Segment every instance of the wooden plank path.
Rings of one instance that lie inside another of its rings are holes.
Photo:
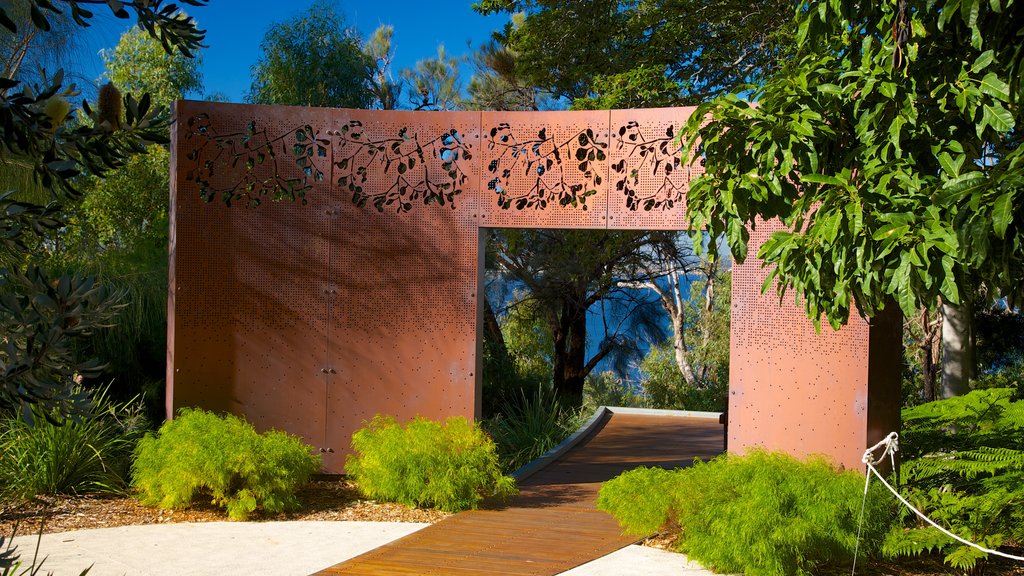
[[[522,481],[519,495],[503,503],[492,503],[479,510],[460,513],[405,537],[320,572],[319,575],[528,575],[554,575],[608,554],[636,541],[622,535],[614,518],[596,509],[596,497],[601,483],[626,470],[641,466],[681,467],[691,464],[695,457],[709,458],[723,451],[723,429],[717,419],[622,413],[607,414],[595,432],[557,460]]]

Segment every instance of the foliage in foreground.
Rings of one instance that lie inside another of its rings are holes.
[[[347,458],[346,470],[366,497],[378,500],[397,502],[411,506],[428,506],[451,512],[476,508],[485,497],[491,495],[506,497],[516,493],[515,480],[501,473],[495,445],[479,425],[461,417],[449,417],[444,424],[423,418],[416,418],[405,426],[399,425],[394,418],[377,415],[367,426],[353,433],[352,446],[356,452]]]
[[[4,99],[0,109],[0,147],[3,172],[25,174],[26,182],[0,196],[0,331],[6,339],[0,354],[0,406],[19,405],[25,418],[32,418],[31,405],[68,414],[85,408],[85,397],[69,395],[75,373],[88,376],[98,370],[98,362],[77,362],[70,356],[70,342],[106,325],[116,311],[115,301],[96,286],[92,279],[80,276],[54,275],[36,266],[26,266],[25,255],[60,240],[58,231],[66,225],[61,208],[80,194],[75,188],[75,179],[87,173],[97,177],[124,164],[130,157],[145,151],[145,145],[165,141],[166,119],[151,103],[150,97],[120,96],[109,91],[94,109],[84,102],[81,111],[72,112],[69,100],[77,95],[72,85],[65,85],[63,72],[58,72],[38,86],[30,86],[17,80],[0,79]],[[176,49],[187,55],[201,45],[204,35],[187,16],[180,14],[175,5],[144,0],[127,0],[108,4],[115,17],[128,19],[134,11],[138,25],[158,39],[166,52]],[[4,34],[38,36],[42,42],[55,43],[50,21],[57,22],[66,10],[78,26],[87,26],[94,13],[86,8],[84,0],[68,0],[59,7],[46,0],[32,0],[20,3],[21,8],[27,7],[31,17],[23,23],[9,1],[0,5],[0,24]],[[23,199],[31,191],[43,192],[44,199]],[[75,116],[93,118],[91,122],[69,122]],[[183,0],[187,5],[205,5],[205,0]]]
[[[77,419],[67,419],[56,413],[44,413],[37,407],[31,424],[13,412],[0,421],[0,500],[11,499],[23,500],[39,495],[98,493],[119,493],[128,487],[131,455],[148,422],[142,414],[141,404],[136,401],[120,403],[110,400],[101,392],[93,398],[90,411]]]
[[[603,485],[598,500],[598,507],[614,515],[628,534],[642,536],[662,530],[678,531],[677,549],[716,571],[752,575],[814,574],[815,567],[831,562],[852,560],[857,538],[858,521],[863,495],[864,477],[852,471],[839,472],[824,459],[815,457],[802,461],[788,455],[757,450],[745,456],[722,455],[707,463],[697,462],[690,468],[671,471],[654,468],[638,468],[621,475]],[[871,552],[871,543],[879,541],[891,518],[886,497],[875,489],[868,496],[861,552]]]
[[[902,445],[905,461],[901,468],[903,491],[908,500],[936,522],[962,537],[988,548],[995,548],[1012,541],[1024,544],[1024,401],[1012,401],[1014,389],[976,390],[964,396],[929,403],[903,410],[904,432]],[[921,522],[908,511],[904,511],[905,525],[894,528],[886,537],[882,552],[889,556],[905,556],[938,550],[945,553],[945,562],[954,568],[971,571],[987,554],[956,542]]]
[[[292,435],[279,431],[258,434],[250,423],[234,415],[219,416],[199,409],[185,409],[173,420],[166,422],[156,434],[148,434],[140,442],[135,454],[133,486],[139,490],[139,499],[144,504],[173,509],[187,508],[202,496],[210,496],[214,504],[225,507],[231,519],[243,520],[258,509],[268,513],[277,513],[298,507],[295,491],[320,467],[319,457],[313,455],[310,448]]]
[[[532,393],[520,391],[519,395],[506,398],[501,412],[484,423],[485,428],[494,440],[503,470],[510,472],[518,469],[552,449],[576,431],[584,421],[584,415],[590,412],[565,407],[558,402],[554,392],[538,389]]]
[[[9,539],[0,534],[0,576],[36,576],[41,574],[47,557],[39,558],[39,552],[44,526],[40,525],[40,530],[37,535],[36,544],[31,558],[27,561],[12,542],[17,535],[17,524]],[[85,576],[91,571],[91,566],[79,572],[79,576]],[[44,572],[48,576],[52,576],[54,572]]]

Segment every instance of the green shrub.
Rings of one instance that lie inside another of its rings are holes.
[[[346,469],[364,495],[375,500],[398,502],[411,506],[429,506],[452,512],[477,507],[486,495],[506,497],[516,492],[514,480],[501,474],[494,443],[480,427],[462,417],[451,417],[443,424],[418,417],[403,427],[392,418],[378,415],[365,427],[354,433],[352,443],[355,453],[348,457]]]
[[[858,520],[863,496],[864,477],[856,472],[839,472],[821,457],[801,461],[785,454],[754,450],[744,457],[723,455],[707,463],[696,462],[693,467],[669,472],[648,469],[626,473],[605,484],[599,494],[598,507],[613,514],[630,534],[643,536],[663,527],[679,532],[678,550],[717,571],[761,575],[811,574],[821,564],[852,559],[857,539]],[[879,490],[872,490],[868,498],[862,551],[870,552],[891,521],[890,503]]]
[[[32,425],[13,412],[0,421],[0,499],[26,499],[39,495],[123,492],[128,487],[131,455],[147,424],[139,401],[115,403],[102,392],[94,396],[88,413],[75,420],[35,409]]]
[[[533,393],[520,392],[519,397],[512,397],[501,406],[500,413],[485,422],[484,426],[495,442],[499,456],[499,461],[503,470],[511,473],[554,448],[578,429],[584,421],[583,411],[561,407],[554,393],[538,389]]]
[[[626,533],[639,536],[646,536],[670,529],[669,524],[673,517],[673,510],[677,493],[677,487],[682,477],[679,470],[667,470],[663,468],[640,467],[621,474],[603,485],[600,491],[597,503],[599,508],[613,515]]]
[[[261,435],[249,423],[233,415],[220,416],[199,409],[183,409],[177,418],[165,423],[156,434],[148,434],[140,442],[135,454],[133,486],[138,489],[142,504],[177,509],[188,507],[200,496],[209,496],[214,504],[225,507],[231,519],[243,520],[258,509],[272,514],[298,507],[295,490],[319,469],[319,457],[313,455],[310,448],[295,437],[281,431],[271,431]]]
[[[1009,542],[1024,543],[1024,401],[1011,401],[1017,391],[1011,388],[976,390],[959,397],[936,401],[903,410],[904,430],[901,445],[904,461],[901,467],[902,490],[909,501],[933,520],[962,537],[988,548],[996,548]],[[904,523],[888,533],[882,552],[891,557],[915,555],[928,551],[944,551],[946,563],[960,570],[973,570],[987,555],[945,536],[905,510]]]
[[[590,375],[585,379],[584,390],[584,400],[583,407],[585,412],[591,413],[601,406],[647,408],[653,408],[651,400],[641,392],[634,391],[611,371],[606,371],[595,375]]]

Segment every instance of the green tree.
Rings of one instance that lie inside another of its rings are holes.
[[[39,265],[24,262],[23,253],[57,242],[56,233],[64,226],[62,206],[79,194],[73,179],[84,173],[100,175],[123,165],[132,156],[145,150],[144,145],[165,139],[166,117],[160,117],[148,97],[105,98],[96,110],[83,103],[83,113],[94,118],[93,122],[68,122],[69,98],[75,94],[63,85],[63,74],[57,73],[43,86],[30,86],[11,78],[0,81],[4,102],[0,109],[0,151],[4,158],[17,158],[31,165],[33,183],[50,195],[46,204],[14,199],[14,190],[0,193],[0,330],[4,337],[0,352],[0,405],[20,405],[22,414],[30,420],[32,405],[61,413],[78,412],[86,398],[73,390],[75,375],[95,372],[98,367],[94,361],[76,361],[71,355],[70,342],[110,323],[117,306],[91,278],[73,274],[53,275]],[[186,54],[199,47],[204,35],[190,18],[178,12],[176,6],[157,0],[134,0],[109,4],[116,17],[127,18],[133,10],[139,25],[160,41],[169,52],[173,47]],[[84,1],[68,0],[56,4],[43,0],[30,2],[31,24],[44,33],[52,33],[50,18],[67,9],[74,21],[84,26],[92,15]],[[0,26],[16,34],[19,28],[4,6],[0,8]],[[184,0],[188,5],[201,6],[206,0]]]
[[[533,85],[522,73],[521,56],[517,51],[510,47],[507,32],[498,31],[493,34],[491,39],[475,51],[472,56],[472,61],[476,70],[471,78],[467,90],[469,97],[465,107],[476,110],[534,111],[551,106],[550,95]],[[511,19],[513,27],[521,25],[524,14],[514,14]]]
[[[638,334],[642,337],[660,332],[660,327],[647,302],[638,298],[635,290],[620,286],[618,280],[648,241],[649,233],[571,230],[507,230],[493,231],[488,248],[493,254],[494,267],[524,287],[521,295],[536,307],[530,312],[543,320],[545,332],[551,339],[550,355],[553,388],[566,406],[580,406],[585,378],[606,358],[624,367],[626,359],[637,351],[636,339],[625,335]],[[587,314],[591,307],[618,298],[618,304],[629,311],[620,317],[606,317],[606,329],[596,352],[588,355]]]
[[[116,325],[92,335],[76,347],[78,355],[94,354],[102,360],[104,368],[100,378],[111,381],[110,391],[118,397],[130,398],[145,390],[153,418],[162,417],[162,397],[166,355],[166,317],[169,163],[169,151],[165,145],[154,144],[147,147],[146,153],[129,157],[123,166],[99,176],[82,176],[75,182],[82,194],[79,200],[64,205],[67,218],[75,224],[61,235],[59,247],[48,258],[48,266],[95,276],[107,287],[124,295],[125,306],[119,313]],[[122,35],[116,47],[101,52],[106,65],[104,78],[134,95],[149,94],[154,104],[167,108],[174,101],[203,90],[197,61],[180,53],[167,53],[156,39],[137,29],[132,29]]]
[[[149,94],[154,105],[168,107],[176,100],[181,99],[190,94],[196,94],[202,92],[202,79],[200,71],[201,60],[198,55],[187,57],[179,52],[170,53],[164,50],[159,41],[137,28],[132,28],[123,34],[115,48],[100,51],[105,67],[105,77],[122,91],[138,95]]]
[[[0,28],[0,58],[2,62],[4,78],[25,80],[40,75],[43,69],[58,70],[69,64],[70,56],[79,48],[80,28],[67,14],[51,14],[47,20],[52,30],[48,33],[33,25],[31,7],[35,4],[30,0],[11,0],[5,8],[8,17],[15,25],[14,29],[6,27]]]
[[[462,86],[459,71],[460,59],[449,55],[442,44],[438,46],[438,56],[419,60],[413,68],[402,70],[402,76],[409,85],[411,102],[416,110],[458,110],[463,108],[461,93]]]
[[[252,82],[247,98],[251,103],[327,107],[368,108],[373,100],[370,84],[370,75],[374,62],[364,53],[357,33],[346,25],[343,17],[329,0],[316,0],[305,13],[298,14],[287,21],[270,25],[260,44],[261,55],[251,70]]]
[[[385,110],[396,109],[403,86],[402,80],[394,80],[391,69],[395,54],[392,45],[394,29],[392,25],[381,25],[363,45],[363,50],[373,64],[370,79],[370,88],[374,101],[373,107]]]
[[[718,271],[713,283],[697,279],[690,283],[688,295],[681,303],[685,317],[691,320],[685,325],[683,338],[672,338],[652,347],[639,365],[643,386],[653,407],[662,408],[719,411],[725,410],[727,403],[730,344],[731,294],[731,271]],[[679,359],[681,342],[685,346],[684,353],[691,377],[687,378],[687,371],[681,368]],[[715,294],[709,294],[709,285]]]
[[[582,3],[574,0],[479,0],[473,7],[483,14],[525,12],[525,18],[506,27],[507,46],[521,55],[517,62],[518,73],[532,84],[570,101],[618,92],[619,107],[636,95],[656,88],[659,105],[676,105],[695,102],[730,90],[742,81],[758,81],[776,68],[779,56],[788,52],[792,40],[791,27],[792,4],[787,0],[754,3],[738,3],[725,0],[639,0],[624,3],[617,0],[596,0]]]
[[[1024,228],[1022,224],[1020,131],[1015,129],[1020,110],[1011,98],[1011,88],[1019,83],[1024,4],[983,3],[976,0],[916,1],[870,4],[845,2],[803,2],[797,12],[797,51],[787,65],[763,84],[749,88],[756,107],[732,94],[699,107],[687,127],[691,140],[701,139],[700,161],[706,164],[706,175],[692,183],[687,202],[693,227],[707,226],[712,234],[725,234],[736,260],[745,260],[748,230],[762,218],[778,218],[785,229],[772,234],[757,254],[768,266],[781,294],[794,291],[813,320],[827,319],[835,328],[847,322],[852,306],[870,317],[894,300],[908,317],[942,299],[944,311],[970,318],[969,301],[979,281],[1017,302],[1024,291]],[[943,385],[947,394],[965,390],[966,378],[952,378]],[[947,345],[943,355],[947,362],[954,356]]]

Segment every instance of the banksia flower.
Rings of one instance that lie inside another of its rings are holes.
[[[105,129],[111,132],[121,129],[122,96],[119,90],[111,83],[107,83],[100,88],[97,102],[96,121],[97,127]]]

